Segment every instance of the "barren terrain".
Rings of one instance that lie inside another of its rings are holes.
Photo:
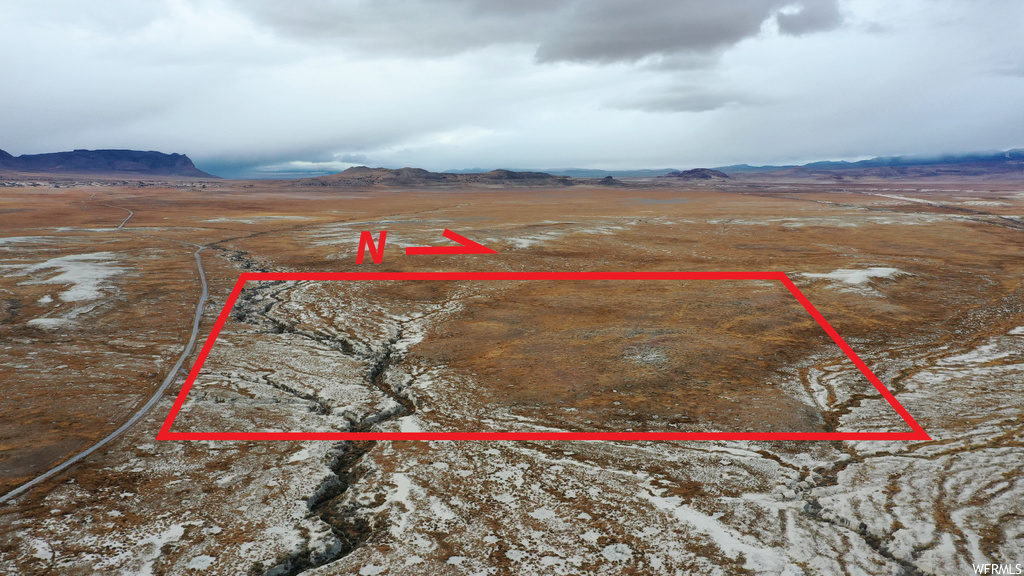
[[[455,271],[783,271],[791,278],[933,438],[915,442],[212,442],[154,441],[195,354],[153,409],[134,427],[67,471],[0,505],[0,572],[16,574],[836,574],[972,574],[971,564],[1024,562],[1024,257],[1024,190],[1018,181],[758,181],[752,177],[733,181],[637,182],[607,186],[403,188],[376,186],[299,186],[276,182],[21,182],[0,193],[0,494],[16,488],[111,433],[155,393],[186,345],[202,288],[194,254],[198,248],[209,292],[198,334],[205,338],[240,272]],[[907,426],[782,286],[766,281],[622,282],[284,282],[249,282],[174,424],[175,431],[907,431]],[[405,256],[407,246],[450,245],[440,234],[446,227],[495,250],[498,254]],[[389,231],[382,264],[355,264],[362,230]]]

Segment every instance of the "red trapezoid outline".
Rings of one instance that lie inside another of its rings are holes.
[[[241,273],[228,298],[158,434],[156,440],[333,440],[405,440],[424,441],[453,440],[554,441],[577,440],[626,441],[645,440],[734,440],[757,441],[794,440],[815,441],[856,440],[893,441],[926,440],[932,439],[896,398],[820,313],[784,272],[410,272],[361,273]],[[246,282],[251,281],[411,281],[432,281],[601,280],[772,280],[781,282],[910,428],[912,432],[574,432],[173,432],[171,428]]]

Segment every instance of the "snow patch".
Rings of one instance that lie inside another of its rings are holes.
[[[10,243],[22,243],[35,240],[35,237],[0,237],[0,245]]]
[[[746,560],[746,567],[754,566],[766,571],[781,572],[787,563],[780,551],[760,546],[748,541],[744,535],[735,532],[722,523],[717,517],[705,514],[690,506],[681,503],[681,499],[677,497],[665,497],[657,496],[652,492],[659,490],[645,483],[639,495],[652,503],[655,507],[671,514],[679,521],[710,537],[721,550],[732,556],[737,556],[742,553]]]
[[[830,279],[852,285],[860,285],[869,281],[873,278],[891,278],[901,275],[907,275],[907,273],[895,268],[883,267],[872,267],[865,269],[838,269],[829,273],[804,273],[803,276],[810,278]]]
[[[106,288],[108,281],[123,272],[124,268],[116,265],[115,254],[107,252],[72,255],[55,258],[24,268],[23,274],[36,273],[52,269],[60,271],[57,275],[45,280],[23,282],[22,284],[68,284],[72,285],[69,289],[59,294],[59,298],[66,302],[74,302],[99,299],[102,295],[102,289]]]
[[[530,516],[538,520],[550,519],[555,517],[555,512],[547,508],[542,507],[529,513],[529,517]]]
[[[838,269],[829,273],[802,273],[805,278],[830,280],[836,283],[846,285],[845,290],[862,294],[879,296],[880,294],[868,286],[869,282],[875,278],[886,278],[890,279],[909,274],[896,268],[886,267],[871,267],[863,269]]]
[[[40,560],[49,561],[53,556],[53,551],[51,547],[47,542],[40,540],[31,540],[29,543],[33,550],[32,556]]]
[[[191,559],[186,565],[186,569],[205,570],[212,566],[216,559],[212,556],[206,555],[202,555]]]
[[[422,427],[419,425],[418,418],[414,415],[411,415],[399,418],[400,431],[404,433],[414,433],[423,431]]]
[[[180,539],[184,534],[184,524],[175,524],[161,534],[152,536],[148,538],[143,539],[138,542],[138,549],[142,551],[140,557],[142,564],[138,570],[129,569],[122,573],[126,575],[149,576],[154,576],[153,568],[157,559],[160,557],[162,548],[166,545]]]
[[[973,200],[969,200],[961,203],[965,205],[978,206],[1010,206],[1011,204],[1003,202],[997,201]]]
[[[204,223],[232,223],[255,224],[264,222],[268,222],[276,220],[309,220],[309,217],[302,216],[280,215],[274,215],[270,216],[256,216],[241,218],[220,217],[212,219],[203,220]]]
[[[602,549],[602,554],[607,560],[615,562],[627,562],[632,560],[632,550],[628,545],[621,543],[615,543],[607,546]]]
[[[25,324],[38,328],[50,330],[73,324],[73,322],[65,318],[36,318],[29,321]]]
[[[306,541],[306,540],[299,531],[292,527],[286,526],[274,526],[264,530],[265,534],[272,537],[271,540],[279,543],[290,550],[299,550]]]

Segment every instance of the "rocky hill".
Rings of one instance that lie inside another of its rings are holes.
[[[91,175],[102,176],[172,176],[198,178],[215,178],[217,177],[199,170],[188,156],[175,153],[169,154],[153,151],[119,150],[84,150],[80,149],[75,151],[14,156],[0,149],[0,172]]]
[[[682,171],[672,171],[657,178],[673,178],[685,180],[701,180],[730,179],[729,175],[718,170],[703,168],[698,168]]]
[[[450,187],[470,184],[489,186],[519,186],[528,187],[551,186],[571,186],[582,182],[563,176],[556,176],[541,172],[518,172],[506,170],[497,170],[481,173],[446,173],[432,172],[418,168],[410,168],[392,169],[361,166],[348,169],[340,173],[295,181],[296,186],[354,186],[358,187],[377,186],[402,187]]]

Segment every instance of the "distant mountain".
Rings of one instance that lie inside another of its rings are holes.
[[[579,179],[601,179],[606,177],[635,179],[644,178],[654,178],[676,170],[671,168],[659,169],[613,170],[567,168],[569,169],[549,169],[542,171],[553,176],[566,176]],[[485,168],[473,167],[475,168],[446,170],[442,173],[457,174],[472,174],[489,172]]]
[[[501,186],[570,186],[576,184],[571,178],[540,172],[518,172],[506,170],[494,170],[482,173],[468,173],[432,172],[418,168],[408,168],[394,169],[360,166],[350,168],[340,173],[295,181],[295,185],[304,186],[361,186],[422,187],[441,187],[471,184]]]
[[[854,178],[880,178],[884,179],[961,177],[965,176],[980,177],[1005,175],[1024,177],[1024,148],[1005,151],[934,156],[903,156],[879,157],[855,162],[839,161],[819,161],[797,166],[750,166],[745,164],[719,167],[720,171],[736,176],[756,174],[785,177],[825,177],[835,179]]]
[[[14,156],[0,149],[0,171],[27,173],[69,174],[103,176],[172,176],[202,178],[218,178],[196,168],[191,159],[182,154],[168,154],[152,151],[118,150],[77,150],[66,152]]]
[[[797,165],[778,165],[754,166],[746,164],[735,164],[737,165],[722,166],[716,167],[715,170],[721,171],[727,174],[735,175],[740,174],[745,174],[774,171],[797,167]]]
[[[602,178],[609,176],[616,178],[636,179],[649,178],[654,178],[675,171],[675,169],[664,169],[612,170],[586,169],[571,169],[549,170],[548,173],[555,175],[568,176],[574,178]]]
[[[686,180],[701,180],[730,179],[729,175],[719,170],[703,168],[697,168],[683,171],[673,171],[658,177],[661,178],[672,178]]]

